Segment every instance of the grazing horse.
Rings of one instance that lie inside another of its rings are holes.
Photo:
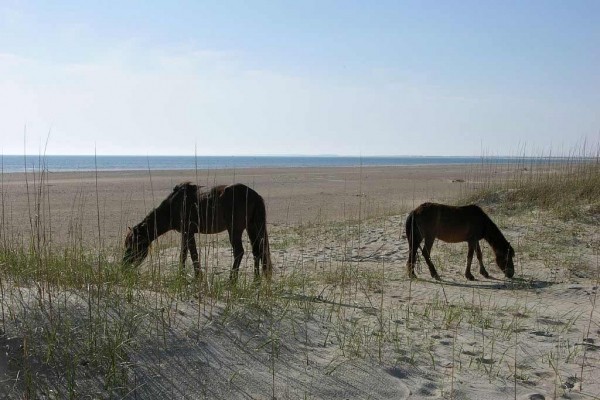
[[[407,263],[408,274],[410,278],[415,278],[414,268],[417,255],[417,249],[420,247],[432,277],[439,280],[439,276],[430,258],[432,246],[436,238],[448,243],[468,242],[467,264],[465,273],[466,279],[475,280],[470,270],[474,251],[476,251],[480,268],[479,273],[489,279],[489,275],[483,264],[479,240],[483,239],[487,241],[494,251],[496,263],[508,278],[512,278],[514,274],[514,266],[513,262],[514,250],[499,229],[478,205],[454,206],[432,203],[423,203],[410,213],[407,218],[405,227],[407,239],[409,244],[409,259]],[[424,247],[419,246],[424,239]]]
[[[215,234],[227,230],[233,251],[234,260],[230,276],[231,281],[236,280],[244,252],[242,241],[242,232],[247,229],[254,258],[255,279],[259,278],[259,263],[262,263],[263,274],[270,279],[272,270],[266,222],[266,210],[263,198],[254,190],[242,184],[215,186],[208,190],[204,190],[199,186],[187,182],[175,186],[172,192],[138,224],[129,230],[125,239],[125,251],[123,259],[124,264],[140,263],[147,255],[151,242],[161,235],[171,230],[181,231],[181,248],[180,261],[183,266],[189,249],[196,276],[200,275],[200,264],[194,234]]]

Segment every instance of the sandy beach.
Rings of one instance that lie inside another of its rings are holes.
[[[273,226],[290,226],[314,222],[350,220],[406,211],[424,201],[443,201],[457,196],[466,186],[473,183],[473,176],[483,176],[474,165],[450,165],[446,166],[422,166],[322,168],[296,168],[184,171],[88,172],[76,172],[48,173],[40,187],[40,175],[16,173],[3,175],[2,192],[5,231],[10,237],[30,235],[37,216],[43,221],[48,240],[60,244],[82,239],[86,243],[97,244],[99,233],[104,245],[114,245],[122,239],[124,229],[137,223],[169,193],[176,184],[186,181],[208,186],[240,182],[252,187],[264,197],[268,210],[268,223]],[[41,192],[44,205],[38,210],[36,205]],[[494,175],[488,171],[483,174]]]

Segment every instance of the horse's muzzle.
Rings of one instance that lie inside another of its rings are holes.
[[[131,251],[127,251],[123,256],[122,260],[122,264],[126,266],[131,266],[139,262],[137,259],[136,255],[132,252]]]

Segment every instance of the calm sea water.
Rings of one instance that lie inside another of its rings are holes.
[[[5,155],[0,157],[1,166],[3,173],[12,173],[43,169],[53,172],[80,171],[119,171],[152,170],[175,170],[249,168],[274,167],[337,167],[366,166],[435,165],[462,164],[493,163],[514,163],[527,161],[522,158],[500,157],[444,157],[410,156],[376,157],[322,156],[169,156],[59,156],[54,155],[42,157],[36,156],[21,156]]]

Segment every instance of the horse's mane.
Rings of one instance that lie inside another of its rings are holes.
[[[156,207],[152,209],[140,223],[135,226],[139,229],[145,226],[153,226],[156,219],[156,215],[162,210],[166,210],[170,209],[173,202],[178,195],[183,192],[185,193],[188,190],[196,190],[200,187],[189,181],[187,181],[178,184],[174,187],[171,193]]]
[[[174,186],[171,193],[166,197],[156,209],[160,208],[162,205],[169,204],[173,201],[176,196],[183,192],[191,191],[194,192],[203,187],[202,185],[196,185],[189,181],[185,181]]]
[[[171,193],[167,198],[173,197],[174,196],[181,191],[191,189],[196,189],[200,186],[198,186],[189,181],[188,181],[177,184],[174,188]]]

